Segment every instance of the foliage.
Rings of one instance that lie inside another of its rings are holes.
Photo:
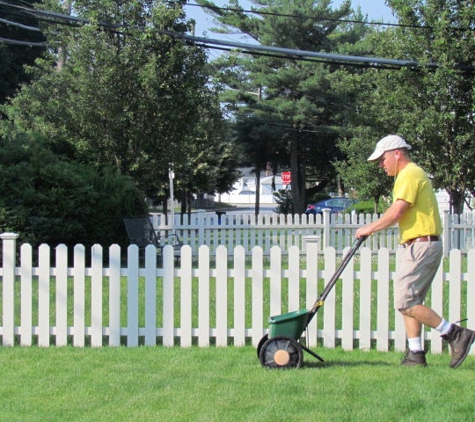
[[[351,186],[356,190],[360,200],[370,200],[374,204],[372,212],[377,212],[381,197],[389,196],[394,180],[386,176],[383,170],[378,167],[374,162],[367,162],[367,159],[373,150],[376,142],[368,142],[368,139],[377,139],[373,129],[361,127],[353,129],[353,136],[340,139],[339,146],[346,155],[346,160],[336,161],[335,166],[346,185]]]
[[[162,33],[163,29],[181,34],[190,28],[180,5],[140,0],[125,2],[91,1],[82,0],[73,2],[74,12],[89,23],[69,27],[56,25],[50,21],[44,30],[53,53],[38,63],[39,67],[34,71],[32,84],[24,87],[4,111],[17,131],[42,134],[54,143],[69,143],[75,159],[102,168],[114,167],[120,173],[133,179],[144,193],[155,201],[161,201],[168,197],[168,172],[171,167],[175,170],[177,193],[184,188],[188,192],[215,192],[232,184],[236,177],[230,160],[226,161],[220,154],[230,154],[230,148],[220,148],[227,132],[220,126],[221,114],[216,92],[209,87],[205,52],[202,48],[190,45],[179,39]],[[217,176],[203,182],[203,178],[189,178],[196,168],[206,168],[205,172]],[[58,1],[50,0],[45,6],[58,9]],[[226,165],[230,170],[222,171],[220,165]]]
[[[21,241],[37,245],[41,243],[47,243],[52,246],[62,243],[72,246],[78,243],[90,246],[95,243],[106,245],[114,243],[125,244],[125,235],[122,220],[125,216],[144,215],[146,211],[143,197],[130,180],[111,169],[104,169],[98,171],[92,167],[68,161],[64,158],[55,154],[47,143],[40,139],[17,138],[3,138],[0,147],[0,187],[2,194],[0,198],[0,232],[18,232]]]
[[[185,154],[188,158],[186,162],[179,162],[174,165],[175,172],[179,175],[177,182],[177,196],[181,201],[183,211],[191,212],[191,193],[200,194],[210,194],[227,192],[231,190],[235,181],[239,178],[240,174],[238,168],[240,157],[240,152],[230,135],[230,128],[221,118],[221,112],[216,109],[215,97],[207,99],[212,103],[208,105],[203,102],[200,107],[201,115],[195,133],[195,139],[186,145],[187,150]]]
[[[0,104],[6,102],[8,98],[12,98],[20,85],[29,81],[29,77],[25,70],[25,65],[33,65],[36,58],[40,56],[44,51],[46,47],[38,46],[26,46],[0,42]],[[25,15],[19,14],[17,9],[8,5],[8,2],[18,7],[18,1],[1,1],[0,8],[0,15],[4,20],[0,22],[0,37],[7,40],[24,42],[39,43],[44,42],[44,36],[39,32],[26,28],[29,27],[33,28],[38,26],[38,21],[30,15]],[[31,6],[41,1],[23,0],[22,6]]]
[[[388,207],[387,201],[380,201],[379,200],[377,208],[376,206],[374,202],[375,201],[359,201],[359,202],[352,206],[351,209],[356,211],[356,213],[372,214],[375,213],[379,214],[384,213],[384,212]]]
[[[371,128],[366,134],[371,145],[387,133],[399,133],[414,147],[411,153],[416,161],[428,172],[436,189],[446,189],[450,196],[453,212],[458,214],[462,212],[464,199],[468,193],[474,192],[475,152],[475,128],[473,114],[475,106],[474,54],[475,46],[472,30],[475,19],[475,10],[470,3],[447,0],[409,1],[393,0],[387,2],[398,17],[401,27],[387,29],[374,34],[371,42],[376,56],[419,62],[419,67],[407,67],[400,70],[367,70],[358,81],[362,83],[362,89],[358,100],[359,108],[355,117]],[[365,164],[358,167],[341,165],[341,173],[356,183],[354,187],[361,191],[366,198],[372,197],[376,200],[387,188],[371,182],[374,173],[364,169]],[[356,155],[368,153],[357,136],[349,146]]]
[[[292,196],[292,191],[289,189],[280,189],[273,194],[275,200],[278,205],[275,211],[279,214],[294,214],[294,210]]]
[[[257,170],[266,161],[275,167],[279,165],[290,168],[292,176],[293,207],[298,214],[305,210],[307,183],[313,182],[312,195],[337,175],[331,162],[337,157],[343,158],[335,143],[344,120],[346,98],[340,95],[343,91],[335,90],[331,82],[334,74],[340,68],[330,64],[303,61],[290,57],[263,55],[248,56],[237,53],[232,53],[215,62],[217,80],[229,88],[224,99],[235,113],[239,139],[245,140],[253,150],[249,157]],[[263,15],[246,14],[237,1],[230,2],[231,8],[216,9],[208,0],[198,0],[200,4],[210,6],[209,12],[221,27],[216,30],[227,32],[237,29],[253,40],[263,45],[294,49],[330,52],[355,50],[354,44],[365,35],[365,24],[342,25],[337,20],[351,16],[350,1],[345,1],[338,9],[331,9],[329,0],[315,2],[282,0],[276,1],[251,1],[256,12],[264,11]],[[265,136],[264,131],[273,132],[272,136]],[[263,136],[257,136],[260,128]]]

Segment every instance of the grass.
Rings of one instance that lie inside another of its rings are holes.
[[[406,368],[399,365],[400,353],[367,352],[318,349],[327,362],[323,365],[306,353],[304,368],[296,370],[272,370],[261,368],[253,347],[231,348],[186,349],[156,347],[79,349],[71,348],[31,348],[0,348],[2,375],[0,379],[0,421],[49,421],[155,421],[339,421],[472,421],[475,413],[475,403],[473,399],[475,360],[471,355],[458,370],[449,369],[449,354],[428,355],[429,368]]]
[[[189,349],[156,347],[120,348],[84,348],[62,347],[41,348],[1,347],[0,352],[2,375],[0,382],[0,422],[111,421],[247,421],[446,421],[474,421],[475,356],[470,356],[458,370],[448,368],[449,354],[428,355],[429,368],[404,368],[399,365],[401,353],[392,351],[388,353],[334,350],[317,348],[327,363],[321,364],[308,354],[304,354],[304,368],[297,370],[270,370],[260,367],[254,347],[202,348],[193,347]],[[341,296],[342,283],[337,283],[337,302]],[[284,284],[283,293],[285,303],[287,288]]]

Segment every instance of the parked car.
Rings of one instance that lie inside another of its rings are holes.
[[[305,212],[307,215],[312,214],[316,215],[317,214],[323,214],[323,209],[327,208],[330,209],[332,213],[336,213],[341,212],[350,207],[356,204],[358,201],[354,199],[347,198],[341,197],[336,198],[331,198],[320,201],[316,203],[307,205],[306,211]]]

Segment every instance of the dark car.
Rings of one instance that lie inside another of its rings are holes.
[[[317,202],[317,203],[307,205],[307,208],[305,212],[307,215],[312,214],[316,215],[317,214],[323,214],[323,209],[327,208],[331,210],[331,213],[336,213],[341,212],[350,207],[356,204],[359,201],[352,199],[346,198],[340,197],[342,198],[331,198]]]

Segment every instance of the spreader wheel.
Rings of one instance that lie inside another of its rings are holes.
[[[264,344],[268,339],[268,334],[265,334],[261,339],[258,344],[257,349],[257,357],[260,358],[260,352]]]
[[[276,336],[269,339],[262,345],[259,355],[261,365],[270,368],[300,368],[303,363],[303,353],[302,348],[299,342],[291,338],[282,336]]]

